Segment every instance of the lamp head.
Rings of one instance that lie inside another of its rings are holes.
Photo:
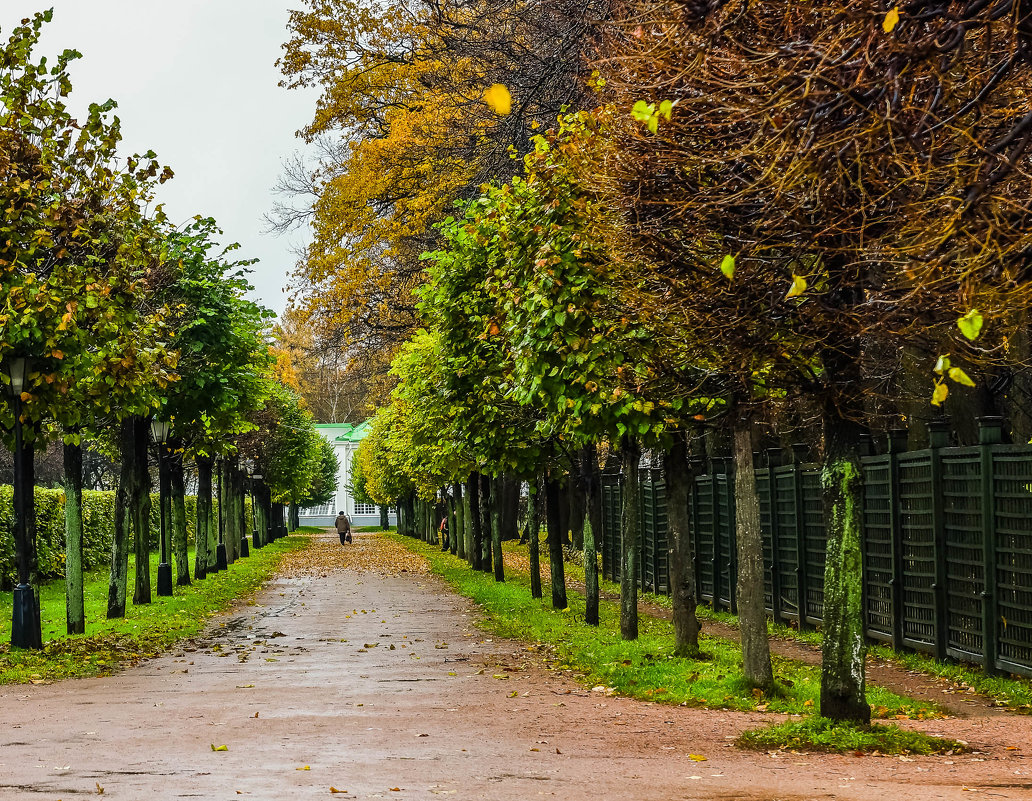
[[[151,430],[155,443],[164,444],[167,440],[170,427],[170,422],[156,418],[152,418],[151,423]]]
[[[28,358],[21,356],[9,356],[6,360],[5,366],[10,380],[10,385],[9,390],[12,395],[19,396],[24,390],[27,372],[28,372]]]

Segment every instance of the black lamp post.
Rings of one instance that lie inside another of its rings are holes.
[[[218,535],[219,541],[216,548],[216,555],[215,570],[216,572],[228,569],[228,557],[227,550],[224,538],[224,518],[225,506],[223,494],[223,460],[217,461],[217,494],[219,506],[218,515]]]
[[[27,524],[30,505],[34,503],[32,486],[27,486],[24,469],[25,452],[23,444],[21,418],[21,395],[25,388],[25,382],[28,369],[28,361],[25,357],[13,356],[6,361],[6,368],[10,381],[9,388],[12,403],[14,443],[14,473],[13,496],[18,583],[13,592],[11,647],[42,649],[42,640],[39,604],[34,588],[30,585],[31,571],[30,557],[31,551]]]
[[[170,543],[169,519],[166,515],[166,503],[170,498],[170,483],[168,474],[166,446],[170,426],[169,422],[153,418],[151,422],[152,435],[157,447],[159,475],[159,562],[157,576],[157,596],[173,596],[173,586],[171,565],[169,561]]]

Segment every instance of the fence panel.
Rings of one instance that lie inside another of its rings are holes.
[[[619,473],[603,473],[602,478],[602,525],[603,529],[602,546],[603,577],[614,582],[620,582],[620,538],[621,534],[620,517],[622,503],[621,478]]]
[[[864,477],[864,532],[865,624],[868,637],[882,641],[893,640],[894,602],[893,592],[894,580],[894,524],[891,456],[866,457],[863,461]]]
[[[735,596],[736,569],[736,545],[733,510],[734,506],[733,487],[733,477],[725,473],[716,475],[716,500],[719,507],[717,538],[717,563],[719,590],[718,594],[719,606],[734,611],[736,607]]]
[[[1032,676],[1032,458],[1026,449],[1000,447],[994,449],[993,470],[995,506],[997,607],[996,632],[998,650],[996,668]]]
[[[770,470],[764,469],[755,471],[756,488],[759,501],[763,560],[764,588],[764,606],[768,613],[775,616],[774,597],[774,535],[772,521],[773,517],[772,506],[773,495]]]
[[[819,466],[806,465],[800,475],[803,512],[803,540],[805,544],[805,613],[807,621],[811,623],[819,623],[823,613],[823,599],[824,571],[826,559],[826,531],[824,523],[824,507]]]
[[[934,494],[932,489],[931,456],[927,450],[900,455],[899,463],[899,487],[903,585],[902,592],[902,629],[904,644],[917,650],[933,652],[935,644],[935,535],[933,521]]]
[[[800,563],[798,553],[799,527],[799,516],[797,512],[797,494],[796,490],[797,472],[794,466],[777,467],[774,472],[775,496],[773,508],[778,533],[776,566],[780,593],[778,604],[783,618],[798,620]]]
[[[692,518],[694,524],[697,572],[700,598],[714,603],[715,573],[714,567],[717,563],[716,540],[717,511],[714,505],[714,476],[704,474],[696,479],[693,501]]]
[[[949,655],[966,661],[981,662],[983,655],[983,592],[985,588],[981,485],[981,455],[978,448],[950,448],[942,451],[942,496],[946,554],[946,650]]]
[[[666,509],[665,484],[661,471],[657,469],[642,471],[642,565],[643,573],[642,588],[646,591],[664,593],[668,592]]]

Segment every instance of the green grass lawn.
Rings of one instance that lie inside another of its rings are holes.
[[[235,601],[250,596],[274,573],[284,554],[304,546],[306,540],[301,537],[286,537],[259,549],[252,548],[249,558],[238,560],[225,571],[211,575],[186,587],[174,587],[174,596],[159,598],[153,594],[151,604],[133,605],[131,601],[136,566],[131,556],[128,584],[128,599],[125,619],[106,620],[108,571],[92,571],[86,578],[84,590],[87,622],[85,635],[65,635],[65,585],[63,580],[49,582],[40,588],[44,649],[40,651],[10,649],[11,593],[0,593],[0,684],[38,682],[70,677],[109,674],[122,665],[160,653],[176,642],[199,632],[211,616],[226,609]],[[152,553],[150,567],[153,589],[156,585],[157,555]]]
[[[546,582],[544,599],[532,599],[529,592],[529,574],[508,570],[505,583],[496,583],[491,575],[474,571],[462,560],[418,540],[391,533],[392,538],[426,557],[435,571],[460,592],[483,606],[483,626],[499,635],[546,645],[551,650],[555,667],[569,670],[588,684],[631,697],[672,704],[792,714],[812,714],[819,702],[820,668],[774,656],[773,661],[778,687],[769,696],[749,689],[742,676],[740,646],[731,640],[703,635],[700,645],[708,658],[695,660],[673,656],[673,628],[669,621],[647,615],[639,616],[639,640],[625,641],[619,635],[619,604],[601,601],[599,627],[584,624],[584,596],[568,589],[569,610],[553,611]],[[942,713],[932,704],[902,697],[880,687],[868,687],[868,700],[884,717],[904,716],[917,719],[937,717]]]

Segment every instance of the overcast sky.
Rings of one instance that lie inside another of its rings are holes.
[[[80,115],[90,103],[114,98],[122,124],[124,155],[154,149],[161,163],[172,167],[177,177],[158,189],[171,219],[178,223],[198,214],[215,217],[225,232],[226,242],[240,242],[239,258],[260,258],[251,277],[257,300],[279,313],[287,300],[282,290],[295,260],[290,248],[299,241],[263,233],[263,214],[270,210],[282,160],[304,145],[294,133],[311,119],[316,95],[279,88],[276,62],[286,37],[287,9],[301,5],[295,0],[0,0],[0,32],[5,40],[20,19],[52,6],[55,14],[37,54],[52,56],[69,47],[80,51],[84,57],[72,64],[70,72],[74,87],[70,105]]]

